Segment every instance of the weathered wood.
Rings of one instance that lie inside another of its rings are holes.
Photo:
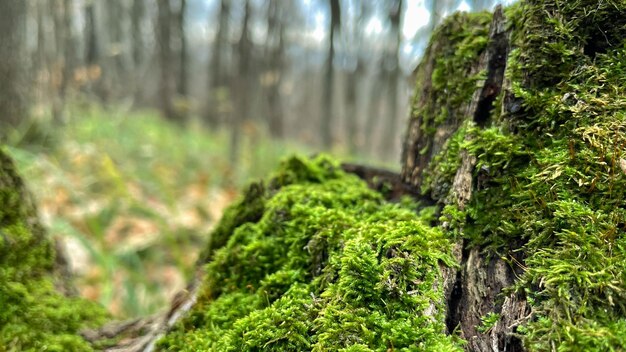
[[[195,304],[199,287],[200,280],[202,276],[202,269],[199,267],[193,279],[186,289],[182,290],[175,295],[170,302],[169,307],[166,311],[142,318],[122,321],[114,321],[97,329],[88,329],[81,331],[81,336],[91,343],[101,345],[105,341],[117,341],[102,350],[108,352],[129,352],[154,351],[156,342]]]
[[[432,204],[432,200],[422,196],[414,187],[412,187],[403,181],[400,174],[384,169],[363,165],[347,163],[343,163],[341,166],[344,171],[354,174],[368,183],[371,188],[382,193],[390,200],[397,200],[404,196],[409,196],[423,201],[425,205]]]

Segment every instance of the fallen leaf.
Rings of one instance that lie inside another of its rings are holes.
[[[625,175],[626,173],[626,159],[620,159],[620,166],[622,170],[624,173]]]

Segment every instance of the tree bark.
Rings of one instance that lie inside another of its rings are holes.
[[[456,243],[454,253],[460,268],[442,268],[448,309],[446,322],[450,333],[460,327],[461,337],[468,340],[467,351],[523,351],[522,343],[513,332],[514,327],[529,313],[525,298],[518,294],[504,294],[504,289],[512,286],[522,270],[518,267],[514,268],[498,256],[492,257],[489,251],[460,240]],[[486,71],[486,78],[478,82],[470,101],[449,113],[449,119],[432,128],[424,115],[411,116],[404,142],[402,175],[403,181],[420,190],[425,182],[424,174],[433,159],[452,135],[467,120],[472,120],[478,126],[487,126],[494,100],[502,91],[506,63],[509,47],[509,35],[505,28],[505,19],[502,8],[497,7],[490,28],[488,45],[480,57],[475,60],[469,74]],[[461,164],[456,173],[452,187],[444,193],[438,185],[431,185],[432,191],[429,195],[432,201],[442,205],[452,204],[464,209],[476,187],[476,159],[465,152],[461,152]],[[430,104],[436,104],[437,95],[433,93],[432,75],[445,38],[440,38],[440,42],[433,42],[425,55],[417,74],[421,82],[421,90],[417,92],[416,107],[413,111],[423,111]],[[493,328],[485,332],[478,330],[483,316],[495,311],[503,317]],[[522,264],[524,259],[520,254],[514,254],[514,260]],[[432,133],[428,132],[429,127],[436,130]]]

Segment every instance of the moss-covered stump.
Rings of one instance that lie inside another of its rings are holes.
[[[53,242],[46,234],[38,219],[36,210],[29,194],[10,160],[0,148],[0,351],[91,351],[91,347],[79,334],[79,329],[101,323],[106,316],[104,310],[95,304],[78,298],[66,296],[69,285],[58,260]]]
[[[435,33],[425,59],[418,69],[419,82],[403,153],[403,178],[437,204],[435,211],[442,216],[435,225],[457,242],[455,255],[460,269],[443,272],[451,289],[448,295],[448,332],[460,331],[468,350],[603,351],[626,349],[626,141],[626,5],[625,1],[551,0],[528,0],[503,11],[497,10],[488,27],[485,15],[453,16]]]
[[[404,145],[401,176],[352,165],[342,167],[326,157],[288,159],[269,181],[251,185],[239,202],[226,211],[202,255],[204,274],[189,296],[177,301],[133,351],[151,348],[157,335],[166,332],[155,347],[171,351],[534,351],[626,351],[626,3],[622,0],[525,0],[505,10],[489,13],[453,15],[435,32],[417,73],[417,88]],[[33,207],[9,161],[0,155],[0,350],[87,350],[91,347],[77,335],[78,328],[101,317],[101,312],[84,302],[61,295],[54,290],[54,250],[37,222]],[[402,194],[411,194],[417,201],[401,198]],[[146,324],[131,324],[141,331]]]

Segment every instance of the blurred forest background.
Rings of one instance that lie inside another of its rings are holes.
[[[40,211],[53,236],[60,240],[69,255],[81,295],[104,303],[118,318],[153,313],[185,286],[205,237],[242,184],[268,173],[286,153],[328,151],[349,159],[396,168],[413,82],[411,75],[434,27],[446,16],[456,11],[483,11],[502,1],[490,0],[0,0],[0,137],[37,197]]]

